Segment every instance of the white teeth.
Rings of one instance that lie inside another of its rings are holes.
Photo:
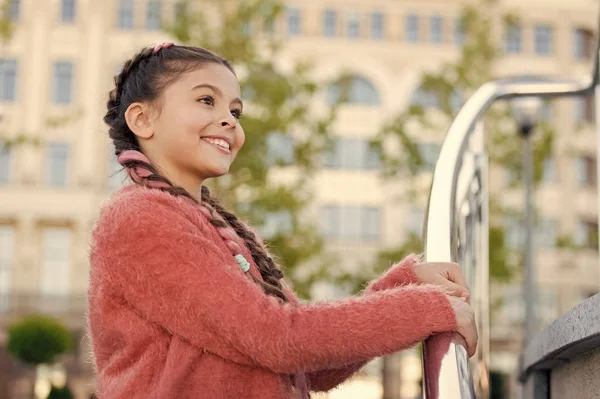
[[[207,138],[203,138],[203,140],[204,140],[212,144],[213,144],[217,145],[226,149],[230,149],[230,145],[226,141],[221,139]]]

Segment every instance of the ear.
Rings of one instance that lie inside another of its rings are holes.
[[[150,107],[146,104],[137,102],[130,105],[125,112],[125,118],[129,128],[138,138],[149,139],[154,135],[154,131],[150,116]]]

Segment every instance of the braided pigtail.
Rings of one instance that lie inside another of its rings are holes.
[[[202,205],[210,210],[212,216],[216,212],[222,219],[212,217],[211,223],[218,227],[225,227],[229,226],[235,231],[236,235],[242,239],[244,243],[250,251],[253,259],[259,270],[264,281],[255,281],[261,285],[266,293],[273,295],[288,303],[288,300],[282,290],[281,280],[284,275],[275,265],[272,259],[268,254],[265,248],[258,240],[254,232],[250,229],[233,214],[220,205],[217,199],[211,196],[208,188],[203,185],[201,193]]]

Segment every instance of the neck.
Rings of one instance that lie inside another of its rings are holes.
[[[149,151],[148,157],[153,165],[161,175],[168,179],[174,186],[183,188],[190,194],[200,202],[201,200],[201,190],[204,179],[188,172],[178,170],[177,168],[171,165],[168,161],[164,159],[158,154],[153,153]]]

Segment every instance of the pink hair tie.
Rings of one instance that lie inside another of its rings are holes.
[[[160,44],[159,44],[154,47],[152,54],[154,54],[158,53],[161,49],[170,47],[174,45],[174,43],[172,42],[165,42]]]
[[[141,152],[134,150],[127,150],[120,153],[117,159],[121,165],[125,166],[130,176],[134,182],[141,184],[145,184],[148,186],[155,188],[170,188],[170,185],[164,182],[148,180],[146,178],[152,175],[152,172],[140,166],[129,167],[124,164],[132,161],[145,162],[143,163],[151,164],[148,158]]]
[[[133,150],[125,150],[127,151],[122,151],[117,158],[119,163],[123,165],[127,162],[134,161],[144,162],[150,164],[149,160],[144,154],[139,151]]]

